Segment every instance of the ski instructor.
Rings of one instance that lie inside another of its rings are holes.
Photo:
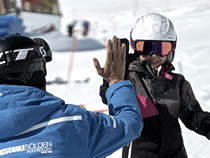
[[[51,51],[45,40],[37,38],[33,39],[19,35],[11,35],[0,39],[0,123],[0,157],[13,158],[22,157],[26,158],[30,157],[61,158],[103,158],[109,155],[113,152],[127,144],[139,136],[143,127],[143,124],[136,97],[135,91],[130,82],[123,79],[125,71],[121,67],[125,62],[125,44],[121,45],[119,39],[115,36],[108,41],[106,62],[103,69],[96,58],[93,59],[98,74],[110,84],[106,94],[110,115],[94,113],[75,105],[67,104],[61,99],[46,92],[46,62],[52,60]]]

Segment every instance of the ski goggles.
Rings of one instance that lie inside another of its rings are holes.
[[[135,40],[137,41],[132,41],[131,44],[132,47],[135,51],[140,52],[141,55],[151,55],[152,53],[156,53],[157,55],[163,57],[161,56],[165,56],[168,55],[171,51],[175,50],[176,46],[176,42],[170,41],[155,41],[147,40],[149,41],[143,40],[145,41],[141,40]]]

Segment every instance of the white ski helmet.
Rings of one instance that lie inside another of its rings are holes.
[[[174,56],[174,51],[176,46],[177,36],[172,22],[171,21],[171,20],[164,16],[157,13],[150,13],[139,17],[136,22],[135,26],[133,27],[131,31],[130,36],[131,47],[135,50],[135,41],[139,40],[146,41],[169,41],[173,42],[173,47],[174,45],[173,51],[168,54],[168,61],[172,61]]]

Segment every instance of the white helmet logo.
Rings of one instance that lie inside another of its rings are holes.
[[[47,53],[46,52],[44,48],[42,47],[39,48],[41,53],[43,57],[45,57]]]

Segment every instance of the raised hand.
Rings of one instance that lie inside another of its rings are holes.
[[[106,80],[109,84],[110,85],[113,83],[123,80],[124,80],[125,68],[125,57],[126,51],[125,44],[122,44],[121,46],[120,39],[115,36],[114,35],[112,40],[108,40],[107,47],[107,54],[105,64],[103,68],[101,67],[99,62],[98,59],[94,58],[93,61],[98,74]]]

